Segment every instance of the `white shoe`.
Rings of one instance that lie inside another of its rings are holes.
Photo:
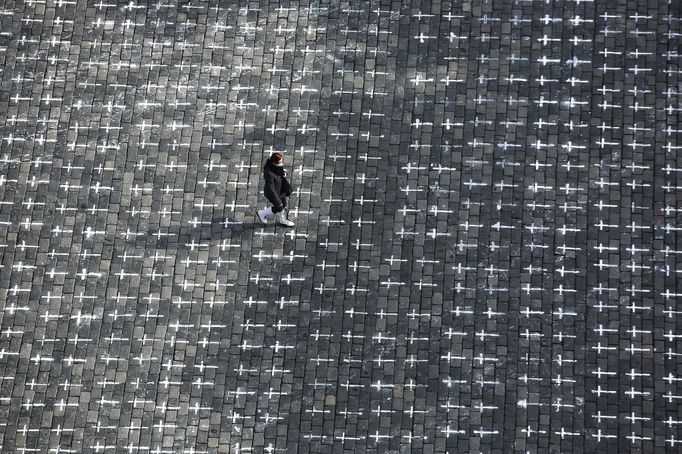
[[[286,211],[282,210],[279,214],[278,212],[278,220],[279,224],[289,227],[291,227],[295,226],[295,223],[287,219],[286,215]]]
[[[257,211],[257,215],[262,224],[267,224],[267,217],[273,215],[272,209],[271,207],[267,207],[266,209],[260,210]]]

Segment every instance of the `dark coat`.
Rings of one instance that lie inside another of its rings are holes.
[[[286,204],[285,197],[291,195],[291,187],[285,176],[284,168],[274,165],[269,158],[265,164],[263,169],[265,182],[264,193],[267,199],[276,207],[281,206]]]

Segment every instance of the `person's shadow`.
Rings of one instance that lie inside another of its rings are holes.
[[[145,247],[150,247],[152,242],[156,249],[185,249],[192,248],[193,245],[203,244],[211,242],[220,242],[227,239],[241,240],[241,236],[246,232],[252,232],[257,229],[265,227],[256,219],[249,221],[248,217],[244,222],[231,221],[224,217],[215,217],[210,223],[198,224],[195,226],[185,224],[178,226],[172,226],[160,234],[158,229],[148,231],[146,236],[138,236],[136,242],[138,246]]]

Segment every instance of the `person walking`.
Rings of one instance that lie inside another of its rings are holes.
[[[257,211],[257,215],[262,224],[267,224],[269,216],[275,215],[277,222],[282,225],[292,228],[295,224],[287,218],[285,209],[286,205],[286,197],[291,195],[291,187],[286,177],[284,166],[283,153],[275,152],[267,160],[263,168],[263,172],[265,181],[264,192],[265,197],[273,205]]]

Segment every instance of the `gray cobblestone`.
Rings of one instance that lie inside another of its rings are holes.
[[[349,2],[179,2],[26,1],[5,3],[0,12],[0,445],[3,452],[455,452],[617,452],[679,449],[679,378],[678,207],[681,12],[675,2],[544,1]],[[272,151],[284,152],[295,190],[288,207],[296,228],[262,227],[253,214],[263,206],[261,165]]]

